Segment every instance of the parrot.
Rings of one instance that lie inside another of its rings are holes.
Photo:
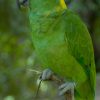
[[[85,24],[78,15],[77,13],[72,11],[67,5],[67,0],[24,0],[25,2],[29,2],[29,18],[32,36],[32,40],[35,48],[35,51],[41,63],[44,70],[41,77],[43,80],[47,79],[54,73],[55,73],[60,76],[66,80],[66,83],[62,84],[59,88],[59,92],[62,96],[65,92],[74,87],[74,99],[77,100],[94,100],[95,98],[95,94],[96,74],[95,67],[94,54],[92,40],[90,34],[86,25]]]

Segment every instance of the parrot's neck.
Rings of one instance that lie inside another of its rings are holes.
[[[59,12],[59,11],[67,9],[67,7],[64,0],[34,0],[35,3],[33,7],[36,9],[36,12],[44,14],[42,13],[54,12],[52,11],[56,12],[55,11]],[[36,2],[37,2],[37,3],[36,4]]]
[[[65,0],[60,0],[60,5],[62,9],[67,9],[67,5],[65,4]]]
[[[65,4],[65,0],[59,0],[58,5],[54,7],[59,9],[57,10],[60,11],[58,10],[63,10],[67,9],[67,5]]]

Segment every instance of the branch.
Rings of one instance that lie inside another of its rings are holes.
[[[61,84],[65,83],[65,81],[56,75],[54,73],[50,78],[51,79],[45,81],[52,81],[56,83],[58,85],[63,85]],[[74,98],[71,90],[70,90],[66,92],[65,95],[65,99],[68,100],[73,100],[73,98]],[[28,69],[28,71],[32,71],[38,74],[41,74],[41,72],[36,70],[30,69]],[[36,99],[40,86],[40,85],[42,81],[42,79],[39,84],[38,91],[37,89],[36,97],[35,97]]]
[[[63,80],[57,76],[53,74],[50,79],[50,80],[55,82],[57,85],[61,85],[61,84],[65,83],[64,80]],[[70,90],[66,92],[65,95],[65,99],[68,100],[73,100],[73,95],[71,91],[72,90]]]

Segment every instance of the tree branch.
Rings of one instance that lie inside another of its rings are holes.
[[[58,85],[63,85],[61,84],[65,83],[65,81],[56,75],[54,74],[50,77],[51,78],[45,81],[53,81],[54,82]],[[70,90],[66,92],[65,95],[65,99],[68,100],[74,100],[73,97],[74,99],[72,91]],[[36,70],[30,69],[27,70],[32,71],[38,74],[40,74],[42,73]],[[40,86],[40,85],[42,81],[42,79],[39,84],[39,85],[36,95],[35,99],[36,99]]]
[[[50,79],[50,80],[55,82],[57,85],[60,85],[66,82],[57,76],[53,74]],[[66,92],[65,95],[65,99],[68,100],[73,100],[73,95],[71,91],[72,90],[70,90]]]

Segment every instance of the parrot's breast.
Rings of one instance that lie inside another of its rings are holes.
[[[32,15],[34,14],[30,15],[31,19],[31,21],[30,21],[32,25],[32,26],[35,28],[31,30],[36,34],[44,34],[49,33],[49,32],[52,28],[54,26],[54,22],[57,20],[57,16],[59,15],[55,14],[47,14],[49,15],[45,14],[44,15],[40,14],[39,15],[37,14]]]

